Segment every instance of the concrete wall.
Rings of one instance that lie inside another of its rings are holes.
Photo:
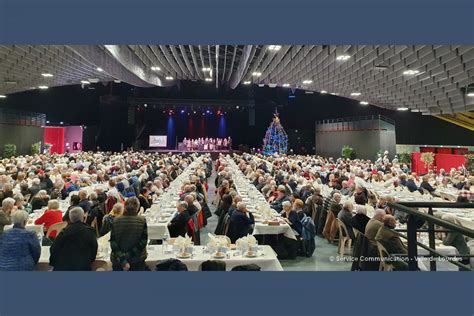
[[[374,160],[379,150],[387,150],[391,153],[394,153],[396,148],[395,131],[335,131],[331,132],[316,132],[316,138],[315,142],[316,146],[316,154],[327,157],[339,158],[341,155],[341,150],[344,145],[348,145],[356,150],[357,158],[369,159]]]
[[[17,154],[19,155],[30,154],[32,144],[43,140],[43,128],[34,126],[26,126],[12,125],[0,124],[0,156],[3,156],[4,145],[8,143],[16,144],[17,148]]]

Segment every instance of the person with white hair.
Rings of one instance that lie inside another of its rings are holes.
[[[344,202],[343,206],[340,212],[338,213],[337,218],[342,221],[345,225],[350,238],[355,240],[355,235],[352,229],[351,221],[352,219],[352,212],[354,208],[353,202],[347,201],[345,202]]]
[[[297,213],[297,212],[292,209],[292,205],[290,201],[283,201],[282,206],[283,210],[281,214],[284,219],[290,226],[290,227],[300,235],[302,234],[302,224]]]
[[[356,214],[352,217],[351,222],[351,226],[359,231],[359,232],[364,233],[368,222],[370,221],[370,219],[367,215],[367,210],[366,206],[358,205],[356,207]]]
[[[59,208],[59,204],[58,200],[50,200],[48,203],[48,209],[44,212],[42,216],[38,218],[35,222],[35,225],[39,225],[43,224],[44,226],[44,232],[47,233],[48,229],[54,224],[62,222],[62,216],[63,218],[62,212]],[[54,231],[50,234],[50,238],[55,238],[58,232]]]
[[[248,212],[246,204],[243,202],[237,202],[237,208],[232,214],[230,220],[229,229],[227,235],[231,240],[234,244],[236,240],[249,234],[251,234],[252,230],[252,226],[255,222],[254,217],[252,213]]]
[[[85,218],[85,214],[83,209],[79,207],[74,207],[69,212],[69,216],[70,224],[57,235],[50,249],[50,265],[54,267],[54,271],[91,271],[91,264],[95,261],[98,247],[97,238],[95,232],[91,227],[84,223]]]
[[[371,242],[375,243],[375,237],[378,231],[383,225],[383,220],[386,214],[385,210],[378,208],[380,209],[376,209],[373,216],[368,222],[365,229],[365,235]]]
[[[35,232],[25,230],[25,227],[28,220],[28,212],[21,210],[17,210],[11,217],[13,224],[13,228],[0,235],[0,271],[33,271],[39,259],[41,251],[41,246]]]
[[[4,229],[5,224],[6,225],[11,225],[11,216],[15,211],[15,200],[12,198],[7,198],[2,201],[2,208],[0,211],[0,234],[2,234]]]
[[[188,223],[191,218],[187,210],[188,206],[188,203],[184,201],[179,201],[177,204],[177,210],[178,212],[174,218],[170,222],[168,225],[168,229],[170,233],[170,237],[176,237],[180,236],[184,237],[188,231]],[[188,235],[192,235],[190,231]]]

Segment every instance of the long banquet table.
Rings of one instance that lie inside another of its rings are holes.
[[[189,271],[200,271],[202,263],[208,260],[223,260],[226,264],[226,269],[230,270],[234,267],[241,265],[254,264],[258,265],[262,271],[284,271],[274,251],[270,246],[263,245],[259,247],[259,253],[257,257],[248,257],[240,255],[234,250],[230,250],[224,259],[214,259],[211,254],[204,251],[205,247],[201,246],[194,246],[194,253],[192,257],[187,259],[180,259],[187,267]],[[158,262],[168,259],[176,258],[176,255],[172,253],[163,253],[163,249],[161,245],[150,245],[146,247],[148,255],[146,261],[147,266],[150,270],[154,270]],[[104,249],[99,248],[96,262],[94,265],[101,268],[106,271],[112,271],[112,266],[109,257],[110,249],[104,252]],[[50,246],[43,246],[37,268],[38,271],[48,271],[53,268],[49,266]]]
[[[237,192],[241,196],[243,201],[247,204],[249,211],[258,214],[257,206],[263,206],[270,209],[270,206],[260,191],[257,190],[254,185],[249,182],[249,181],[239,169],[234,160],[228,156],[226,159],[232,175]],[[276,235],[283,234],[285,237],[296,240],[296,236],[289,224],[280,220],[278,225],[268,225],[256,217],[253,233],[253,235]],[[275,211],[273,211],[273,216],[278,219],[282,217]]]

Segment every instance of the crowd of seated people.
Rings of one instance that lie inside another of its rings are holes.
[[[112,253],[111,258],[114,270],[141,270],[146,268],[143,263],[147,253],[143,245],[148,242],[145,217],[139,215],[152,205],[171,183],[196,158],[195,154],[190,156],[136,152],[129,151],[120,153],[90,152],[83,152],[75,154],[23,156],[0,160],[0,252],[4,261],[0,260],[0,270],[33,270],[38,260],[36,242],[40,243],[35,233],[24,229],[28,224],[43,225],[45,235],[54,224],[66,222],[66,227],[50,233],[50,264],[54,270],[89,270],[97,252],[97,238],[110,233]],[[205,210],[207,205],[206,182],[212,170],[212,160],[206,156],[192,178],[184,184],[179,211],[185,205],[190,217],[199,210]],[[31,244],[32,240],[36,240],[29,253],[25,249],[12,252],[8,241],[22,239],[24,244]],[[170,229],[180,235],[184,234],[180,228],[173,230],[173,226],[180,219],[172,219]],[[43,213],[34,222],[29,218],[32,211]],[[4,233],[4,227],[13,224],[13,228],[8,228]],[[17,265],[20,260],[28,263]],[[207,218],[211,212],[207,209]]]
[[[10,263],[25,260],[24,269],[34,269],[37,255],[34,246],[29,254],[24,251],[10,252],[8,240],[22,239],[25,244],[31,243],[31,234],[25,234],[24,215],[41,209],[45,211],[34,223],[44,225],[45,234],[53,224],[65,221],[69,225],[61,231],[50,234],[52,244],[51,263],[55,270],[90,270],[90,261],[95,248],[93,239],[109,233],[113,242],[111,259],[114,270],[145,270],[146,247],[142,246],[146,237],[146,222],[140,215],[149,208],[196,156],[190,156],[136,152],[108,153],[81,152],[76,154],[22,156],[0,160],[0,254],[7,256],[0,263],[0,269],[12,269]],[[351,239],[355,240],[359,231],[375,246],[379,242],[394,251],[402,251],[396,239],[386,231],[398,222],[403,223],[407,218],[389,206],[397,199],[391,193],[375,194],[370,185],[383,186],[388,192],[401,189],[421,195],[437,196],[440,189],[455,189],[459,203],[473,201],[474,176],[466,170],[458,169],[436,173],[432,171],[421,177],[409,171],[408,166],[397,163],[325,158],[314,156],[262,156],[245,154],[233,156],[238,167],[249,181],[262,193],[271,207],[280,214],[298,236],[303,234],[303,220],[309,216],[314,223],[316,234],[332,243],[338,239],[338,225],[344,225]],[[222,155],[215,165],[217,175],[215,180],[216,192],[214,203],[219,217],[215,233],[229,236],[232,242],[252,232],[255,221],[248,207],[237,193],[225,160]],[[176,216],[169,224],[171,238],[191,233],[189,220],[201,215],[203,224],[211,216],[207,199],[208,181],[213,165],[210,157],[205,157],[202,164],[182,186]],[[68,240],[65,235],[87,241],[88,248],[73,250],[84,254],[84,260],[73,263],[61,258],[68,253]],[[453,234],[443,236],[444,244],[455,246],[460,254],[468,254],[465,237]],[[456,218],[445,217],[451,222],[458,223]],[[94,238],[89,240],[89,232],[93,232]],[[391,249],[391,243],[398,246]]]
[[[272,208],[286,216],[290,216],[288,203],[299,200],[304,202],[303,211],[314,220],[317,234],[331,242],[336,240],[339,233],[337,219],[344,224],[351,239],[356,240],[356,232],[364,233],[374,246],[378,239],[381,244],[388,243],[387,248],[399,254],[406,254],[401,247],[391,247],[389,239],[400,239],[383,230],[392,227],[394,223],[406,223],[406,214],[392,209],[388,203],[396,202],[395,194],[387,193],[402,189],[422,195],[427,194],[434,197],[439,197],[438,189],[452,188],[458,195],[457,202],[473,202],[474,192],[471,187],[474,183],[474,175],[464,168],[453,169],[448,173],[442,170],[437,174],[431,170],[425,175],[421,176],[410,172],[408,166],[397,162],[381,161],[374,163],[368,160],[328,159],[316,156],[262,156],[245,154],[235,158],[240,169],[246,176],[265,197]],[[455,244],[460,254],[469,254],[464,246],[466,242],[464,237],[451,234],[443,238],[445,244]],[[383,195],[371,190],[373,184],[384,189]],[[396,269],[406,269],[406,265],[397,265]],[[294,220],[290,220],[293,230],[298,231],[294,224]],[[418,222],[420,227],[424,224],[422,220]],[[367,216],[369,209],[372,216]],[[326,193],[322,194],[323,188]],[[382,234],[377,235],[382,230]]]

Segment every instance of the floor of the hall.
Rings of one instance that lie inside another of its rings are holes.
[[[351,263],[337,260],[337,244],[331,244],[326,240],[316,236],[316,248],[312,257],[298,257],[294,260],[280,260],[282,266],[285,271],[350,271]],[[206,244],[208,240],[208,233],[213,233],[217,224],[218,217],[214,215],[208,219],[207,226],[201,230],[201,244]],[[209,188],[208,193],[209,207],[213,215],[216,207],[211,202],[213,201],[215,193],[215,187],[214,183],[216,174],[214,171],[212,175],[208,180]]]

